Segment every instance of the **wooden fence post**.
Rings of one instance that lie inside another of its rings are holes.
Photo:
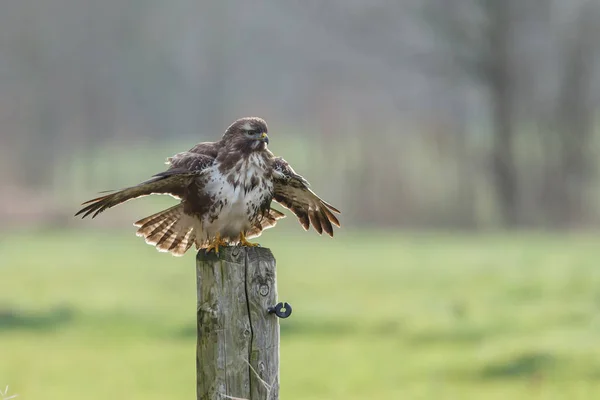
[[[270,249],[258,247],[254,248],[232,246],[221,248],[218,256],[212,251],[208,254],[202,249],[197,255],[197,400],[235,399],[260,400],[279,400],[279,323],[276,315],[268,313],[268,308],[275,305],[277,298],[276,273],[276,263]]]

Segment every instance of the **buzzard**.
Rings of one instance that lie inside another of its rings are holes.
[[[182,255],[195,244],[196,248],[219,253],[219,247],[234,243],[246,246],[258,246],[247,240],[260,236],[263,230],[272,227],[286,215],[270,207],[273,200],[294,213],[305,230],[312,226],[320,235],[324,231],[333,238],[333,225],[340,227],[340,222],[334,214],[341,212],[323,200],[310,189],[307,181],[295,172],[283,158],[277,157],[267,148],[269,141],[266,122],[262,118],[248,117],[239,119],[229,126],[219,141],[199,143],[186,152],[181,152],[167,159],[168,169],[135,186],[130,187],[84,202],[84,207],[75,214],[93,218],[104,211],[129,200],[153,194],[163,194],[170,195],[180,200],[179,204],[135,222],[138,236],[144,237],[145,241],[162,252],[169,252],[177,257]]]

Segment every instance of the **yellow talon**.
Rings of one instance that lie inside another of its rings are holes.
[[[227,244],[227,242],[221,238],[220,233],[217,232],[216,236],[215,237],[209,244],[205,251],[207,253],[214,249],[215,250],[215,254],[219,255],[219,247],[225,247]]]
[[[254,247],[261,246],[257,243],[252,243],[247,240],[245,236],[244,232],[240,232],[240,245],[248,247]]]

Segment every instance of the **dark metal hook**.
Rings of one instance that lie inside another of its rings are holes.
[[[282,318],[288,318],[292,313],[292,308],[290,304],[286,302],[281,304],[281,302],[279,303],[273,307],[269,307],[266,311],[270,314],[275,313],[277,317]],[[285,310],[282,312],[283,307]]]

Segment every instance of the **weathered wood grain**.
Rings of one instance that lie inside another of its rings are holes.
[[[275,304],[277,299],[275,265],[275,259],[269,249],[233,246],[221,249],[218,258],[213,252],[206,254],[202,249],[197,256],[197,334],[197,400],[236,398],[254,400],[277,400],[279,391],[279,324],[276,316],[267,312],[267,308]]]
[[[250,399],[279,399],[279,324],[276,316],[264,311],[276,304],[277,294],[275,258],[269,249],[261,248],[251,248],[246,252],[246,281],[249,306],[249,311],[252,330],[252,340],[250,348],[250,364],[255,372],[251,376],[250,386],[251,392]]]

